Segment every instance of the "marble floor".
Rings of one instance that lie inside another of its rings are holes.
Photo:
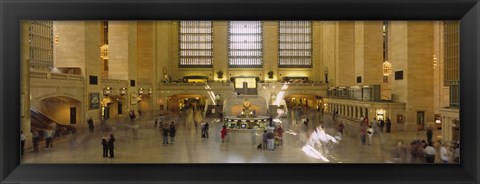
[[[306,151],[304,147],[313,136],[313,134],[328,137],[321,132],[315,132],[319,126],[319,122],[323,121],[326,134],[339,138],[335,129],[337,121],[333,121],[330,115],[322,115],[314,111],[301,115],[290,114],[285,118],[280,119],[282,126],[289,132],[284,134],[283,145],[272,151],[257,149],[257,145],[261,143],[263,131],[247,130],[233,130],[228,132],[225,143],[221,142],[220,133],[222,123],[213,118],[203,119],[210,122],[210,138],[201,138],[201,128],[185,122],[185,118],[174,114],[167,117],[165,122],[175,121],[177,128],[174,144],[163,145],[161,129],[154,127],[154,117],[142,117],[134,122],[139,128],[132,128],[132,122],[109,122],[108,124],[115,136],[115,158],[102,158],[101,138],[105,134],[101,127],[96,127],[94,134],[84,130],[80,130],[75,134],[55,141],[51,149],[46,150],[44,143],[40,144],[40,153],[35,153],[30,148],[25,150],[25,154],[22,158],[22,163],[150,163],[154,164],[169,163],[387,163],[391,162],[391,153],[396,142],[402,138],[409,142],[419,135],[424,137],[425,133],[382,133],[374,135],[373,146],[361,144],[357,128],[346,122],[344,136],[339,139],[335,139],[336,143],[331,142],[319,144],[311,142],[313,150]],[[299,120],[308,117],[310,121],[307,131]],[[319,153],[324,159],[318,158]]]

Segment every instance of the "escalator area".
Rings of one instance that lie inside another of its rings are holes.
[[[56,122],[47,116],[37,110],[33,108],[30,108],[31,122],[31,131],[35,130],[39,133],[40,139],[43,139],[44,133],[45,130],[49,127],[53,128],[55,131],[55,138],[64,137],[64,136],[73,134],[76,132],[76,128],[74,126],[68,125],[64,125],[57,122]]]

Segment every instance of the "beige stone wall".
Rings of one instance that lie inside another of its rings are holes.
[[[322,30],[321,28],[322,36],[321,50],[322,56],[322,61],[324,68],[323,70],[327,69],[328,71],[328,82],[329,82],[331,86],[335,86],[336,67],[335,60],[336,62],[337,49],[336,44],[337,46],[336,34],[337,36],[336,29],[336,22],[332,21],[323,21],[322,24]],[[325,77],[322,77],[323,81],[325,81]]]
[[[86,35],[85,31],[86,27],[86,22],[82,21],[54,21],[54,25],[55,29],[58,34],[58,38],[59,46],[54,48],[54,67],[76,67],[81,68],[82,72],[85,73],[86,49]]]
[[[273,80],[277,79],[278,73],[279,68],[278,67],[278,31],[278,21],[264,21],[263,24],[263,72],[261,71],[255,72],[255,75],[258,75],[260,78],[260,80],[269,80],[268,78],[268,74],[269,70],[274,72],[274,76]]]
[[[406,21],[393,21],[390,25],[390,32],[391,34],[389,38],[390,44],[390,50],[389,55],[390,61],[392,65],[392,75],[391,79],[392,87],[392,100],[398,102],[406,102],[408,93],[407,89],[408,87],[408,75],[406,75],[407,70],[408,54],[408,48],[407,43],[408,39],[408,34],[407,27],[408,25]],[[402,69],[404,73],[403,80],[395,80],[393,76],[394,76],[396,71],[401,71]]]
[[[434,81],[433,65],[434,43],[434,30],[433,22],[419,21],[412,21],[408,22],[391,22],[391,53],[390,53],[393,71],[404,70],[404,80],[394,80],[392,83],[393,100],[399,102],[406,102],[405,125],[405,130],[417,130],[417,111],[425,111],[425,127],[433,123],[434,109]]]
[[[364,65],[365,59],[365,32],[364,28],[365,26],[365,22],[363,21],[355,21],[355,72],[355,83],[360,85],[364,83],[365,83],[365,78],[364,74],[365,68],[366,65]],[[363,77],[361,83],[357,83],[356,78],[359,76]]]
[[[336,65],[339,67],[336,67],[336,76],[335,78],[336,82],[336,86],[350,86],[355,85],[355,64],[354,60],[355,52],[354,45],[355,47],[355,39],[354,35],[355,31],[355,26],[353,21],[338,21],[337,24],[337,40],[338,38],[337,46]]]
[[[156,48],[155,53],[156,57],[157,71],[157,77],[160,81],[165,79],[164,72],[166,72],[168,76],[169,75],[175,71],[171,68],[170,69],[168,64],[169,58],[169,22],[167,21],[157,21],[155,22],[156,32],[156,44],[155,42]]]
[[[84,101],[83,106],[86,112],[86,113],[81,116],[83,117],[78,124],[77,122],[77,127],[86,127],[85,121],[90,117],[94,118],[94,122],[99,122],[101,114],[100,109],[94,110],[89,110],[89,93],[98,93],[102,94],[101,78],[101,73],[103,69],[103,59],[100,58],[101,35],[103,22],[99,21],[85,21],[85,55],[86,59],[84,64],[85,66],[85,80],[87,84],[89,83],[89,75],[98,76],[98,85],[87,85],[85,86],[86,91],[83,96]]]
[[[416,111],[425,111],[425,125],[433,123],[433,65],[433,22],[414,21],[409,23],[408,30],[409,35],[408,46],[409,50],[408,57],[409,58],[408,65],[408,70],[407,74],[409,79],[408,82],[409,83],[407,105],[407,115],[407,122],[412,122],[416,121]]]
[[[154,74],[156,70],[154,66],[154,60],[155,62],[154,53],[154,40],[154,21],[138,21],[137,42],[137,79],[140,81],[151,82],[155,82],[155,76]]]
[[[130,39],[129,40],[130,33],[129,26],[130,22],[126,21],[109,21],[108,44],[109,42],[109,71],[108,73],[109,79],[129,80],[129,63],[130,55],[129,51]]]
[[[223,75],[223,79],[221,80],[229,80],[230,74],[228,71],[228,46],[227,44],[228,40],[227,35],[228,37],[227,31],[228,33],[228,22],[226,21],[213,21],[213,73],[215,73],[211,75],[215,75],[213,79],[218,79],[216,73],[221,70],[224,74]],[[210,71],[207,69],[204,70],[207,74]]]
[[[378,84],[383,84],[383,72],[382,68],[383,64],[383,21],[365,21],[363,26],[364,30],[363,32],[364,42],[364,54],[363,65],[364,71],[362,79],[363,84],[369,85]]]

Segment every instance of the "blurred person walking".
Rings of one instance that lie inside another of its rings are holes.
[[[227,134],[227,130],[225,126],[223,126],[221,131],[221,135],[222,143],[224,143],[225,138]]]
[[[426,146],[424,150],[425,158],[426,163],[434,163],[435,161],[436,150],[435,149],[433,146],[434,145],[428,144],[430,145]]]
[[[386,132],[389,133],[391,132],[391,121],[387,116],[386,125]]]
[[[40,136],[37,130],[33,130],[32,132],[32,136],[33,148],[34,152],[39,152],[38,143],[40,140]]]
[[[442,162],[443,163],[445,164],[449,162],[449,154],[446,143],[441,143],[440,153],[440,157]]]
[[[371,125],[370,127],[369,125],[369,128],[367,130],[368,138],[369,142],[368,145],[372,146],[373,142],[373,138],[374,130]]]
[[[162,128],[163,136],[163,144],[168,144],[168,138],[169,128],[167,124],[168,123],[165,123]]]
[[[169,133],[171,140],[171,144],[175,143],[174,142],[174,138],[176,133],[176,128],[173,121],[172,121],[170,126]]]
[[[20,135],[21,145],[21,153],[22,157],[24,154],[24,150],[26,137],[23,132],[22,130]]]

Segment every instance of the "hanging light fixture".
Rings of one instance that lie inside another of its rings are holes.
[[[108,44],[105,44],[101,46],[100,49],[101,56],[100,56],[102,59],[107,60],[108,58]]]
[[[103,60],[107,60],[109,59],[108,54],[108,22],[106,21],[104,21],[104,43],[100,48],[100,56]]]
[[[387,60],[386,59],[383,63],[383,75],[385,76],[389,76],[392,72],[392,67],[391,63]]]

